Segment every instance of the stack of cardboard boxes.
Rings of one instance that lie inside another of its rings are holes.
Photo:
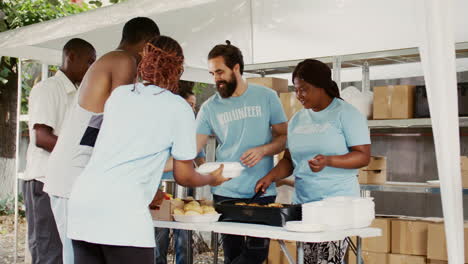
[[[428,226],[427,256],[430,261],[427,263],[436,264],[434,263],[441,264],[447,264],[448,259],[445,233],[444,224],[442,223],[430,223]],[[464,230],[464,235],[465,245],[464,249],[465,253],[465,258],[464,263],[468,263],[468,223],[465,223]]]
[[[387,162],[386,157],[380,156],[372,156],[369,165],[365,167],[360,169],[358,177],[360,184],[385,184],[387,176]]]
[[[382,237],[369,238],[363,239],[362,250],[363,248],[363,259],[365,264],[448,264],[447,252],[445,235],[443,222],[439,219],[409,218],[376,218],[371,226],[382,229]],[[348,257],[348,264],[356,264],[356,258],[353,253],[349,250]],[[465,229],[464,233],[465,241],[468,241],[468,224],[465,224]],[[465,263],[468,263],[468,254],[465,254]],[[465,252],[468,252],[468,242],[465,245]],[[353,239],[354,243],[357,240]]]

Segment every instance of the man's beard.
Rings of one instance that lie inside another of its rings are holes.
[[[224,81],[224,80],[216,82],[216,86],[219,93],[222,98],[230,98],[235,91],[237,86],[237,81],[234,74],[232,74],[231,79],[230,81]],[[222,84],[224,84],[224,86],[219,86]]]

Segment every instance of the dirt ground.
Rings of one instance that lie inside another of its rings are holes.
[[[0,216],[0,264],[14,264],[14,215],[9,215],[7,216]],[[19,219],[18,230],[18,255],[17,264],[25,264],[25,254],[25,243],[26,225],[26,221],[23,217]],[[201,254],[196,254],[194,257],[194,264],[213,264],[213,254],[210,252],[206,252]],[[168,263],[175,263],[173,256],[169,254],[168,259]],[[218,263],[223,263],[222,251],[220,253]]]
[[[9,215],[7,216],[0,216],[0,264],[10,264],[14,263],[14,239],[15,235],[14,230],[14,215]],[[17,264],[23,264],[24,262],[25,243],[26,223],[25,218],[20,218],[18,225],[18,255]]]

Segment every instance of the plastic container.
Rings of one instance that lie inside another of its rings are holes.
[[[368,197],[370,198],[356,198],[352,200],[354,215],[353,224],[353,228],[362,228],[370,226],[375,218],[375,204],[372,197]]]
[[[353,201],[354,197],[349,197],[342,196],[338,197],[333,197],[327,198],[323,200],[324,204],[321,210],[322,214],[322,218],[323,224],[327,226],[327,230],[340,230],[353,228],[354,224],[354,212]]]
[[[323,224],[323,222],[322,218],[323,212],[322,210],[325,203],[322,201],[317,201],[319,202],[315,202],[307,203],[302,205],[302,222],[305,224]]]
[[[220,164],[224,164],[223,175],[226,178],[234,178],[240,176],[242,172],[245,168],[241,163],[237,162],[208,162],[210,163],[205,163],[195,170],[200,173],[207,174],[212,172],[217,169],[222,165]]]

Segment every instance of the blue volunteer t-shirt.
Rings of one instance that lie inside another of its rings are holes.
[[[241,96],[237,97],[223,98],[217,93],[210,98],[203,104],[197,117],[197,133],[205,135],[215,135],[218,143],[216,154],[216,160],[219,162],[240,162],[240,158],[244,152],[252,148],[271,143],[272,138],[271,127],[273,125],[288,122],[279,99],[275,91],[262,86],[249,84],[247,89]],[[273,156],[266,156],[255,166],[251,168],[246,168],[240,176],[224,183],[222,185],[212,188],[212,192],[217,195],[235,198],[248,198],[253,196],[256,182],[267,174],[273,167]],[[277,195],[273,184],[267,191],[265,196]]]
[[[288,147],[292,157],[294,167],[295,185],[295,192],[293,202],[298,204],[321,200],[327,197],[340,196],[359,196],[359,186],[357,176],[357,169],[346,169],[331,167],[326,167],[321,171],[316,173],[312,172],[308,164],[309,160],[320,154],[325,155],[343,155],[350,152],[350,147],[370,144],[370,137],[366,118],[354,107],[350,104],[336,97],[327,108],[319,112],[315,112],[310,109],[304,109],[294,115],[288,125]]]

